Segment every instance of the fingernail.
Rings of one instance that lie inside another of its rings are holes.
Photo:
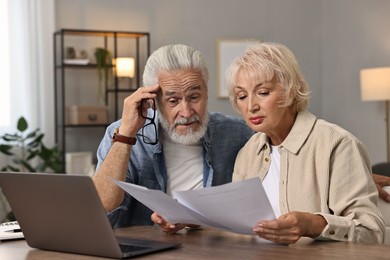
[[[174,229],[175,227],[175,225],[170,225],[169,227],[170,229]]]

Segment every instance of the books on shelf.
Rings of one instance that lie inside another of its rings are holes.
[[[89,59],[64,59],[63,62],[64,64],[69,65],[87,65],[89,63]]]

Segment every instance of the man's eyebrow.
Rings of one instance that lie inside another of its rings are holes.
[[[187,93],[193,91],[200,90],[201,88],[201,86],[199,85],[195,85],[197,86],[193,86],[186,88],[184,92]],[[177,94],[178,92],[174,90],[168,90],[162,93],[166,96],[173,96]]]
[[[186,89],[185,92],[188,92],[196,90],[200,90],[201,88],[201,86],[199,85],[195,85],[197,86],[192,86]]]
[[[167,90],[169,91],[163,92],[163,95],[168,96],[174,96],[177,92],[178,91],[173,91]]]

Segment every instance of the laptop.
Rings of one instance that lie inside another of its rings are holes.
[[[0,173],[0,186],[10,205],[21,228],[27,242],[30,247],[39,249],[113,258],[128,258],[140,255],[179,247],[181,243],[134,239],[130,237],[115,237],[114,233],[110,224],[91,177],[84,175],[50,174],[40,173]]]

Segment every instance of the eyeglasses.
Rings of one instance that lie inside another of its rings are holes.
[[[141,134],[136,135],[141,136],[144,143],[152,145],[156,145],[158,143],[157,128],[156,124],[155,123],[156,111],[155,100],[151,99],[153,106],[153,116],[149,118],[147,111],[145,113],[142,109],[142,105],[141,103],[140,110],[141,116],[147,120],[151,120],[142,127]],[[142,102],[149,102],[149,100],[142,100]]]

